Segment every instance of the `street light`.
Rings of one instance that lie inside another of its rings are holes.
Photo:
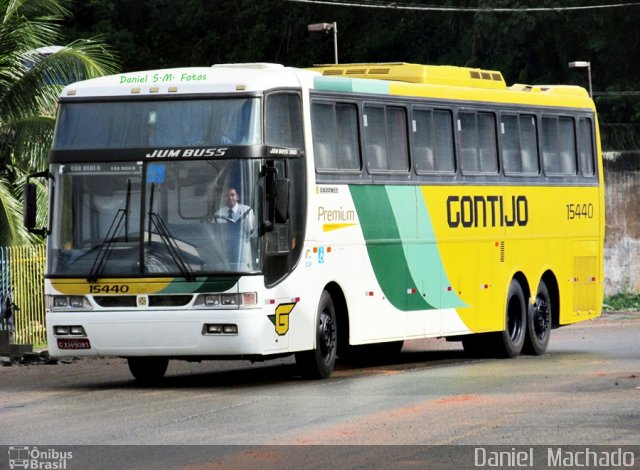
[[[590,62],[588,61],[576,61],[572,62],[569,62],[568,65],[571,68],[587,68],[588,77],[589,91],[589,96],[593,98],[592,84],[591,73],[591,69]]]
[[[338,64],[338,54],[337,33],[338,35],[337,28],[337,21],[332,23],[324,23],[308,24],[308,32],[321,32],[323,31],[328,33],[329,31],[333,30],[334,42],[334,50],[335,64]]]

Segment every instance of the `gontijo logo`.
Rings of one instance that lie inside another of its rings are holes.
[[[514,196],[506,200],[502,195],[470,195],[456,196],[452,195],[447,198],[447,219],[449,227],[453,228],[488,227],[501,227],[526,226],[528,222],[528,202],[526,196],[522,195]]]

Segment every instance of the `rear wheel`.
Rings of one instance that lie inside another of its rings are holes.
[[[527,315],[526,310],[527,305],[521,285],[517,280],[513,279],[510,285],[507,297],[506,316],[506,321],[505,330],[495,334],[496,354],[501,357],[517,357],[522,350],[525,339]]]
[[[158,381],[163,378],[167,369],[169,360],[167,358],[159,357],[128,357],[128,365],[131,373],[136,380],[142,383],[153,383]]]
[[[334,368],[336,358],[337,346],[337,324],[334,304],[331,296],[328,291],[323,291],[318,307],[316,318],[316,329],[315,333],[316,345],[315,349],[296,353],[296,361],[301,370],[302,375],[307,378],[318,379],[324,379],[330,376]]]
[[[539,285],[534,304],[529,306],[527,318],[527,331],[524,346],[524,351],[526,354],[541,355],[546,351],[549,342],[552,325],[552,306],[549,291],[544,281],[541,280]]]

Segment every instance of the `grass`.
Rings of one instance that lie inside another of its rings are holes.
[[[603,311],[606,312],[633,311],[640,311],[640,294],[632,293],[621,293],[604,298]]]

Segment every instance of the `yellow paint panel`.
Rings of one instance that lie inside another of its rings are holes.
[[[98,282],[93,283],[83,279],[52,279],[51,284],[52,288],[59,293],[70,295],[105,294],[120,294],[122,295],[151,294],[159,292],[165,289],[174,279],[172,278],[155,278],[151,279],[102,279]]]
[[[330,223],[326,223],[328,224],[323,224],[323,231],[326,232],[354,226],[357,224],[351,223],[336,223],[334,224]]]
[[[527,280],[529,292],[534,293],[543,274],[550,270],[558,281],[561,302],[560,321],[565,324],[599,314],[602,285],[601,273],[602,253],[598,246],[602,216],[598,187],[486,186],[422,186],[421,191],[431,219],[445,271],[454,289],[468,307],[456,309],[464,322],[475,331],[487,331],[502,328],[507,291],[512,277],[521,272]]]

